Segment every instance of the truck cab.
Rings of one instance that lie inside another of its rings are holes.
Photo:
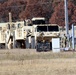
[[[16,22],[16,28],[14,32],[14,48],[27,48],[27,44],[28,42],[27,43],[28,39],[27,38],[32,35],[31,34],[32,29],[31,31],[32,27],[30,21],[31,20],[24,20],[26,21],[22,21]]]
[[[35,43],[37,52],[38,51],[48,51],[52,49],[52,38],[56,38],[60,36],[59,28],[57,24],[46,24],[45,19],[46,18],[36,18],[32,19],[33,21],[33,31],[32,31],[34,38],[35,36]],[[41,21],[41,22],[40,23],[40,21]]]

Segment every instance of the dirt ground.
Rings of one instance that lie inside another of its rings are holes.
[[[28,50],[24,49],[17,49],[13,50],[0,50],[0,75],[76,75],[76,52],[62,52],[58,53],[48,52],[36,52],[36,50],[32,50],[31,48],[31,50],[27,49]]]

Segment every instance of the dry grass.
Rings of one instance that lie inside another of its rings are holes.
[[[76,75],[76,52],[72,53],[74,52],[63,52],[59,53],[45,52],[39,52],[41,53],[34,51],[36,50],[1,50],[0,53],[0,75]]]

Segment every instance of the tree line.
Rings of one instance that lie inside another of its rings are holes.
[[[64,26],[65,24],[64,20],[65,22],[64,12],[64,0],[3,0],[3,2],[0,2],[0,22],[8,22],[8,16],[9,14],[7,13],[11,12],[12,14],[12,20],[15,21],[27,19],[30,19],[34,17],[45,17],[47,19],[48,23],[55,23],[61,26]],[[76,1],[74,0],[68,0],[68,10],[69,18],[68,16],[69,21],[69,25],[73,24],[72,23],[76,24]]]

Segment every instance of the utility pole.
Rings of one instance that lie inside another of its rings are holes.
[[[68,18],[68,0],[64,0],[65,10],[65,21],[66,31],[67,43],[68,48],[69,46],[69,41],[68,43],[69,39],[69,31]]]
[[[65,4],[65,20],[66,32],[67,37],[69,33],[68,31],[69,29],[68,22],[68,4],[67,0],[64,0]]]

